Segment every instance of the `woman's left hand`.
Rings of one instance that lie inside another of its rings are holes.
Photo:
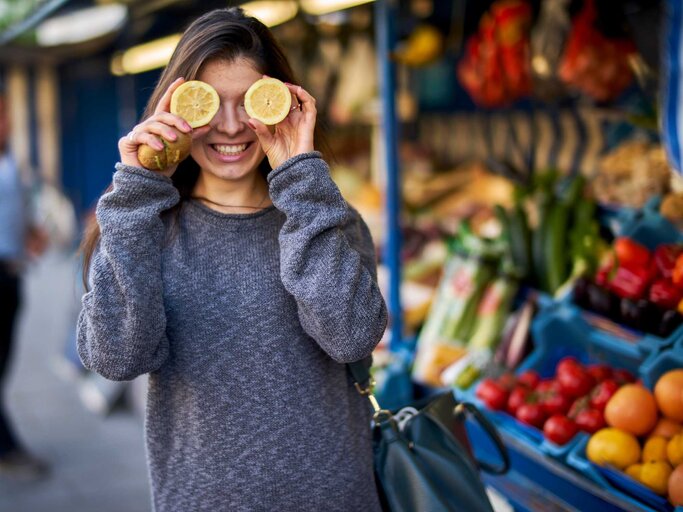
[[[248,121],[249,126],[254,130],[267,157],[272,169],[277,168],[288,159],[297,155],[314,151],[314,131],[317,113],[315,105],[316,101],[311,95],[300,86],[285,83],[293,96],[292,109],[285,119],[273,127],[269,127],[253,118]],[[299,107],[295,108],[298,102]]]

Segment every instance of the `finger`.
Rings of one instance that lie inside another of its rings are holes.
[[[247,122],[250,127],[256,134],[260,142],[262,147],[266,152],[272,146],[273,140],[273,135],[266,125],[255,119],[251,118]]]
[[[146,144],[156,150],[164,150],[164,145],[158,137],[150,133],[143,131],[136,131],[134,130],[120,140],[119,143],[121,149],[127,152],[131,152],[136,150],[138,146]]]
[[[156,114],[162,112],[170,112],[170,107],[171,97],[174,91],[185,81],[183,77],[179,77],[172,83],[161,98],[155,109],[154,113]]]
[[[304,112],[308,110],[315,109],[316,100],[304,89],[301,86],[287,83],[286,84],[291,93],[296,97]]]
[[[188,133],[192,132],[191,126],[181,117],[171,113],[167,112],[160,112],[147,120],[157,120],[174,127],[183,132]]]
[[[141,132],[149,132],[157,135],[169,141],[173,141],[177,140],[178,136],[176,130],[171,126],[162,122],[158,121],[153,121],[149,120],[139,127]]]

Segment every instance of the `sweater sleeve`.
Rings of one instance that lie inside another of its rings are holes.
[[[159,214],[175,205],[179,200],[179,194],[169,178],[144,169],[117,164],[113,180],[113,190],[102,196],[96,207],[96,216],[101,232],[99,246],[92,259],[90,271],[90,290],[82,299],[83,306],[78,323],[78,351],[84,366],[111,380],[130,380],[139,375],[158,369],[167,357],[169,350],[166,334],[166,319],[162,293],[161,252],[166,230]]]
[[[387,321],[387,310],[376,280],[376,266],[373,243],[367,227],[357,212],[349,207],[329,175],[329,168],[317,151],[293,157],[271,172],[268,178],[272,200],[276,207],[285,214],[286,219],[279,235],[281,258],[281,278],[284,286],[297,302],[300,321],[304,329],[330,357],[341,363],[357,361],[370,355],[382,337]]]

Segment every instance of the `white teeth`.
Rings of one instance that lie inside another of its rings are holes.
[[[215,150],[220,153],[226,155],[234,155],[238,154],[242,152],[247,148],[247,144],[242,144],[238,145],[214,145]]]

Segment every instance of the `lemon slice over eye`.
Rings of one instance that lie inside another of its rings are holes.
[[[193,129],[208,124],[218,111],[220,104],[220,100],[217,92],[212,86],[207,83],[197,80],[193,80],[184,83],[177,88],[173,93],[171,99],[170,112],[183,118]]]
[[[254,83],[247,91],[245,95],[244,105],[246,111],[250,117],[258,120],[266,125],[275,125],[282,121],[286,118],[290,111],[292,99],[290,91],[284,83],[277,79],[273,78],[262,78]]]

